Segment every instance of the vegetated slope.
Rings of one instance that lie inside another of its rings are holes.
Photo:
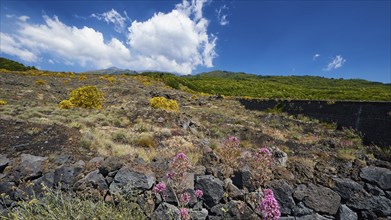
[[[0,57],[0,69],[4,69],[14,71],[24,71],[26,70],[37,69],[33,66],[26,66],[22,64],[15,61],[10,60],[2,57]]]
[[[83,73],[92,74],[113,74],[111,75],[118,74],[137,74],[137,72],[132,70],[125,69],[121,69],[116,67],[111,67],[106,69],[94,70],[85,72]]]
[[[180,77],[171,74],[159,73],[143,73],[143,74],[165,82],[168,86],[179,89],[183,85],[194,91],[212,94],[219,94],[229,96],[235,96],[270,99],[285,99],[308,100],[355,100],[378,101],[391,101],[391,85],[359,79],[337,79],[314,76],[261,76],[243,73],[238,73],[222,71],[211,71],[213,72],[204,73],[192,76]]]

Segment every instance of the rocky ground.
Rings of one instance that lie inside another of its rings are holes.
[[[126,198],[141,208],[144,218],[161,219],[168,213],[179,213],[173,198],[160,199],[151,191],[158,181],[162,180],[168,169],[169,161],[179,152],[185,152],[193,165],[186,183],[192,195],[195,188],[205,191],[201,201],[189,203],[192,219],[260,219],[253,199],[256,189],[251,180],[252,170],[245,166],[239,168],[228,178],[223,173],[223,156],[219,151],[222,141],[230,136],[237,136],[241,142],[241,156],[262,147],[268,147],[273,155],[271,180],[263,184],[261,188],[271,188],[277,199],[283,219],[391,219],[391,162],[377,159],[372,153],[378,148],[371,146],[363,146],[359,134],[349,129],[337,130],[335,125],[327,124],[304,117],[295,117],[280,113],[253,112],[245,109],[234,99],[186,92],[169,88],[158,82],[154,82],[145,77],[117,76],[113,81],[98,75],[88,75],[84,78],[70,74],[54,76],[41,74],[31,75],[16,73],[0,73],[0,99],[8,101],[6,105],[0,105],[0,195],[0,211],[5,215],[18,206],[18,201],[24,201],[43,192],[42,186],[89,196],[95,199],[117,204],[116,195],[132,195]],[[71,90],[84,85],[94,85],[105,94],[104,108],[100,110],[90,110],[77,108],[69,110],[59,109],[57,104],[68,97]],[[179,101],[180,112],[169,112],[149,107],[149,100],[156,96],[162,96]]]

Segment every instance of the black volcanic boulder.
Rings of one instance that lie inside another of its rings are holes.
[[[342,220],[357,220],[358,218],[357,213],[356,213],[350,209],[345,205],[341,205],[338,215],[338,218]]]
[[[155,182],[155,174],[150,171],[133,170],[129,168],[125,167],[122,167],[116,174],[112,183],[111,184],[109,188],[111,194],[122,193],[132,192],[134,190],[140,190],[144,191],[152,188],[152,187]]]
[[[151,216],[151,220],[180,220],[180,210],[175,206],[168,203],[162,202],[153,213]]]
[[[72,165],[64,165],[54,171],[54,184],[59,187],[63,190],[69,190],[74,184],[77,180],[80,173],[81,174],[84,169],[84,161],[80,161]]]
[[[45,157],[36,156],[28,154],[22,154],[21,157],[20,169],[22,178],[26,180],[32,180],[38,178],[42,175],[44,166],[47,161],[47,158]]]
[[[358,193],[365,193],[364,191],[364,187],[358,183],[348,178],[334,178],[335,184],[334,190],[345,200],[348,200],[353,196]]]
[[[386,190],[391,190],[391,170],[390,170],[386,168],[376,167],[368,166],[370,167],[365,167],[361,170],[360,177],[368,182],[377,184],[381,189]]]
[[[284,180],[274,180],[269,184],[272,189],[276,198],[280,208],[280,212],[287,215],[291,214],[291,211],[295,205],[294,201],[292,197],[293,190],[291,186],[287,184]]]
[[[315,210],[315,211],[331,215],[335,215],[339,208],[341,201],[341,197],[337,193],[330,189],[326,187],[315,185],[310,183],[308,186],[304,185],[299,185],[294,192],[294,197],[298,200],[303,201],[306,206]]]
[[[201,176],[198,176],[196,179],[195,189],[201,189],[204,193],[202,198],[207,206],[210,208],[214,206],[220,202],[224,195],[224,189],[223,187],[224,183],[220,180],[211,175],[205,175]]]

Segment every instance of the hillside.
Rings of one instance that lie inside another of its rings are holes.
[[[130,70],[126,69],[122,69],[115,67],[111,67],[106,69],[95,70],[84,72],[84,74],[116,74],[137,74],[137,72],[135,71]]]
[[[273,196],[267,197],[278,203],[280,216],[299,219],[347,219],[343,216],[357,216],[361,219],[384,219],[391,214],[390,181],[391,172],[390,149],[364,145],[359,134],[352,129],[337,129],[336,125],[324,123],[302,116],[294,116],[283,113],[272,113],[245,109],[238,100],[173,89],[162,83],[161,79],[181,87],[185,84],[196,80],[165,74],[150,73],[145,75],[110,75],[61,73],[0,71],[0,101],[0,133],[0,212],[9,218],[28,219],[65,219],[76,215],[83,219],[169,219],[187,212],[195,219],[262,219],[262,209],[259,205],[266,198],[258,192],[274,192]],[[99,109],[87,109],[75,106],[81,99],[86,103],[95,103],[98,98],[102,105]],[[95,86],[105,98],[81,92],[84,86]],[[170,99],[179,106],[178,110],[165,102],[161,97]],[[173,187],[175,195],[164,188]]]
[[[203,73],[197,75],[181,77],[169,74],[155,73],[146,73],[142,74],[162,81],[174,88],[180,88],[180,84],[194,91],[212,94],[218,94],[228,96],[233,96],[248,97],[266,99],[282,99],[305,100],[356,100],[379,101],[391,101],[391,85],[374,82],[358,79],[331,79],[314,76],[261,76],[249,74],[223,71],[211,71],[213,72]]]
[[[37,69],[33,66],[26,66],[22,64],[12,60],[6,59],[7,58],[0,57],[0,69],[4,69],[14,71],[22,71],[31,70],[35,70]]]

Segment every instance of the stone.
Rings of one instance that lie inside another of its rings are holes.
[[[123,164],[121,159],[116,157],[107,157],[100,166],[99,168],[99,172],[104,176],[106,177],[110,172],[113,172],[119,170],[122,166]]]
[[[156,180],[155,177],[154,173],[153,173],[149,171],[140,171],[132,170],[126,167],[122,167],[117,173],[114,178],[114,179],[109,188],[111,194],[131,192],[134,190],[139,190],[144,191],[152,188],[152,187]]]
[[[229,183],[226,183],[226,187],[227,191],[229,197],[233,199],[243,199],[244,197],[244,193],[237,187],[231,182],[227,182]]]
[[[349,200],[354,194],[359,193],[364,191],[364,190],[363,186],[356,182],[348,178],[334,178],[335,184],[334,190],[340,195],[342,199],[347,200]]]
[[[99,173],[99,170],[96,170],[89,173],[82,179],[76,182],[74,186],[74,190],[81,191],[85,194],[89,194],[94,195],[98,198],[101,199],[106,195],[108,188],[108,186],[103,175]]]
[[[54,162],[55,164],[60,166],[62,165],[69,164],[71,162],[72,158],[70,155],[59,155],[55,157]]]
[[[59,186],[62,190],[69,190],[77,180],[77,176],[84,170],[84,168],[79,166],[69,165],[71,166],[62,166],[54,171],[54,182],[55,186]]]
[[[281,214],[286,215],[290,215],[292,210],[295,205],[295,203],[292,196],[293,192],[292,193],[293,190],[291,186],[286,183],[286,181],[282,180],[275,180],[271,181],[270,186],[272,189],[274,193],[276,199],[280,207],[280,210]]]
[[[11,159],[10,161],[5,155],[0,154],[0,173],[2,173],[7,166],[11,163]]]
[[[193,209],[189,212],[192,220],[205,220],[208,216],[208,210],[204,208],[200,209],[202,210],[195,210]]]
[[[330,218],[327,218],[323,216],[318,214],[319,213],[314,213],[314,214],[302,216],[301,217],[297,217],[296,220],[330,220]]]
[[[346,204],[349,208],[352,208],[356,210],[365,210],[376,213],[379,216],[387,216],[391,215],[391,200],[383,196],[371,196],[367,194],[357,194],[349,200]]]
[[[357,213],[356,213],[350,209],[345,205],[341,205],[341,206],[339,210],[339,214],[338,212],[337,219],[340,220],[357,220],[358,218]]]
[[[314,212],[313,210],[305,206],[303,202],[299,202],[293,209],[292,211],[294,216],[300,217],[303,216],[313,214]]]
[[[47,157],[33,156],[35,155],[26,154],[22,154],[21,157],[20,169],[22,177],[26,180],[31,180],[39,178],[42,175],[45,162],[47,162]]]
[[[275,161],[278,166],[282,166],[285,167],[287,166],[288,156],[286,153],[278,149],[273,152],[273,156],[275,159]]]
[[[230,216],[235,219],[252,219],[256,216],[253,215],[256,215],[251,208],[247,206],[245,202],[241,201],[231,200],[227,205],[228,211]]]
[[[155,208],[155,203],[153,199],[153,192],[151,191],[145,191],[144,193],[139,195],[137,198],[137,203],[141,208],[145,214],[149,217],[152,215]]]
[[[252,175],[251,171],[249,167],[246,166],[242,168],[235,172],[234,171],[234,176],[232,177],[232,181],[234,185],[238,187],[240,189],[244,189],[244,188],[248,189],[249,192],[255,191],[257,187],[255,186],[254,185],[251,180],[252,179]]]
[[[175,206],[164,202],[162,203],[161,203],[153,213],[151,216],[151,220],[180,220],[180,210]]]
[[[219,203],[222,198],[223,198],[224,194],[224,189],[223,187],[224,183],[220,180],[211,175],[206,175],[202,176],[198,176],[196,179],[196,183],[195,187],[196,189],[200,189],[204,192],[202,199],[208,207],[212,207]]]
[[[4,194],[10,197],[4,198],[0,198],[2,203],[7,206],[12,204],[14,202],[11,200],[15,200],[15,192],[16,184],[13,182],[0,182],[0,195],[3,194]]]
[[[287,216],[285,217],[281,217],[277,220],[296,220],[296,218],[291,216]]]
[[[383,190],[382,190],[378,187],[374,185],[367,183],[365,185],[365,189],[370,193],[373,195],[378,196],[385,196],[385,194]]]
[[[390,170],[386,168],[377,167],[369,166],[370,167],[365,167],[361,169],[360,176],[363,179],[371,183],[374,183],[378,185],[381,189],[386,190],[390,190],[391,188],[391,170]]]
[[[341,201],[341,197],[337,193],[330,189],[326,187],[315,185],[311,183],[307,186],[299,185],[299,187],[295,190],[294,195],[295,198],[303,201],[306,206],[318,212],[334,215],[337,213]]]

